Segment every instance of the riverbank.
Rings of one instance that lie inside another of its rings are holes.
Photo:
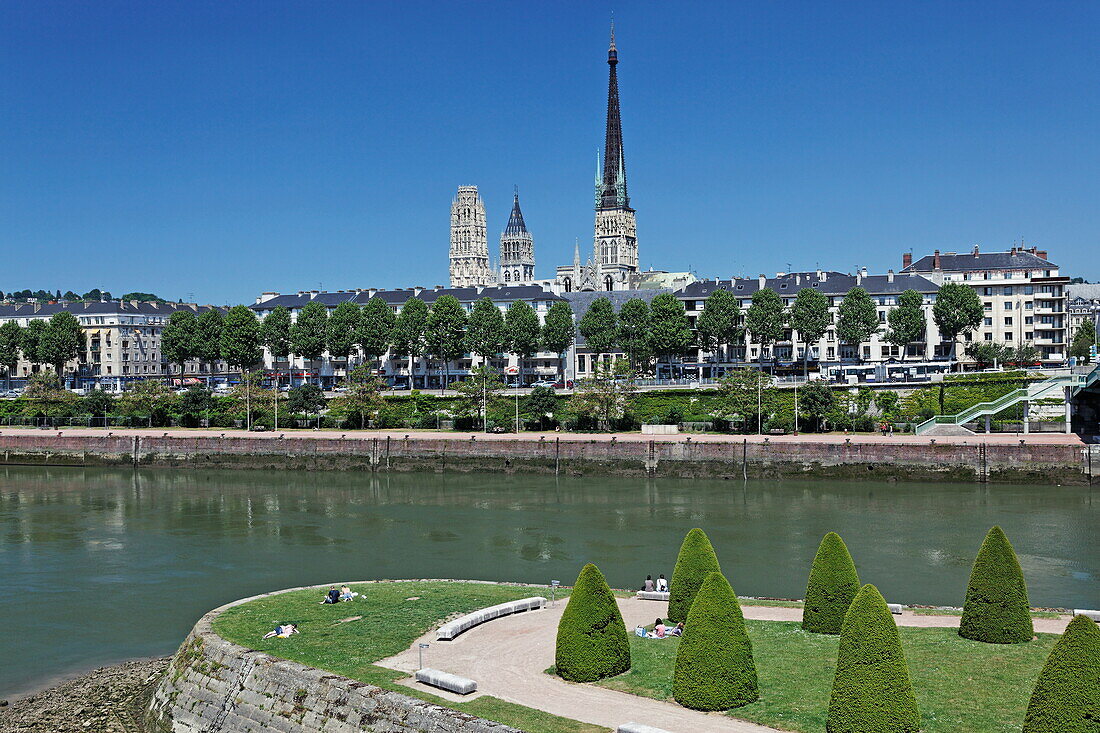
[[[134,733],[141,730],[141,715],[150,695],[169,663],[170,657],[149,658],[101,668],[18,699],[0,708],[0,732],[83,733]]]
[[[740,478],[818,478],[1090,484],[1100,481],[1100,445],[1086,445],[1079,436],[1060,434],[949,436],[801,435],[791,436],[591,434],[569,433],[492,434],[415,431],[289,431],[277,433],[197,430],[102,430],[77,428],[54,430],[0,430],[0,465],[204,467],[283,470],[474,471],[524,472],[559,475],[602,475]]]

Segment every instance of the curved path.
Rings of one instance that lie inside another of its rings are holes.
[[[427,642],[424,665],[477,680],[479,692],[557,715],[611,728],[632,721],[654,726],[676,733],[757,733],[776,730],[718,713],[703,713],[686,709],[672,703],[633,695],[592,685],[568,683],[544,672],[553,665],[556,628],[566,602],[558,601],[556,606],[497,619],[467,631],[453,641],[436,642],[434,630],[414,642],[409,649],[376,664],[411,674],[417,669],[418,643]],[[667,614],[667,603],[632,599],[617,599],[628,629],[652,622],[654,617]],[[744,616],[751,619],[799,621],[803,612],[798,608],[743,606]],[[960,617],[920,615],[907,612],[895,618],[899,625],[926,627],[957,627]],[[1069,619],[1035,619],[1036,632],[1062,633]],[[446,699],[457,700],[466,698],[433,691]]]

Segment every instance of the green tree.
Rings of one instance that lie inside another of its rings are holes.
[[[980,365],[992,365],[1005,362],[1013,358],[1014,352],[1013,348],[1003,344],[990,341],[974,341],[967,345],[964,353]]]
[[[453,384],[452,388],[458,393],[457,408],[460,414],[480,418],[483,429],[488,430],[489,426],[487,418],[490,410],[497,401],[500,393],[505,387],[498,371],[486,364],[471,369],[469,376]]]
[[[540,326],[538,316],[534,309],[526,301],[517,299],[510,304],[505,315],[506,342],[508,350],[517,356],[520,373],[516,383],[521,383],[526,361],[538,350],[540,334]]]
[[[408,367],[409,385],[410,389],[414,387],[414,364],[424,352],[426,330],[429,314],[427,305],[419,298],[413,297],[406,301],[397,315],[391,339],[393,348],[395,353],[408,356],[409,362]]]
[[[686,534],[678,554],[669,588],[670,593],[668,611],[668,618],[674,622],[683,622],[687,620],[689,611],[704,580],[710,573],[721,573],[721,569],[716,555],[708,537],[702,529],[694,528]]]
[[[845,295],[838,309],[836,330],[841,341],[853,345],[857,354],[857,358],[861,359],[859,346],[880,330],[880,324],[875,304],[865,289],[861,287],[853,287]]]
[[[144,379],[132,384],[118,399],[118,407],[121,413],[131,417],[144,418],[152,425],[164,425],[167,421],[167,415],[178,399],[161,380]]]
[[[897,628],[885,601],[875,586],[868,584],[861,589],[852,602],[842,624],[835,675],[826,721],[826,733],[917,733],[921,727],[920,714],[912,688],[908,669]]]
[[[578,324],[578,330],[585,339],[587,348],[596,353],[605,353],[614,350],[618,335],[617,318],[610,300],[604,296],[594,300]]]
[[[618,315],[618,332],[616,340],[623,350],[628,354],[630,365],[635,372],[641,372],[649,362],[650,348],[649,338],[653,324],[650,306],[643,300],[639,298],[632,298],[623,304]]]
[[[748,432],[754,427],[761,433],[765,416],[771,413],[777,397],[777,390],[772,384],[770,377],[757,369],[729,369],[718,382],[718,392],[712,404],[712,412],[715,417],[726,420],[741,427],[742,432]]]
[[[806,287],[799,291],[791,308],[789,319],[790,326],[797,332],[799,338],[804,344],[804,375],[808,375],[808,363],[811,345],[820,341],[832,322],[832,315],[829,310],[829,298],[813,287]]]
[[[21,349],[25,359],[33,365],[49,364],[49,356],[45,350],[46,332],[48,328],[48,322],[43,319],[35,319],[30,321],[23,331],[21,341]]]
[[[10,320],[0,325],[0,366],[4,366],[7,383],[7,388],[11,389],[11,379],[18,366],[21,348],[23,330],[16,321]]]
[[[975,560],[968,585],[959,634],[965,638],[988,643],[1019,643],[1031,641],[1034,633],[1025,580],[1016,555],[1006,535],[999,526],[994,526],[988,532]]]
[[[727,710],[756,701],[759,697],[756,671],[751,644],[737,597],[726,578],[719,572],[711,572],[704,579],[687,615],[684,634],[677,649],[672,690],[674,699],[685,707],[707,711]]]
[[[484,297],[475,302],[469,319],[465,339],[467,351],[480,355],[487,365],[489,359],[498,355],[504,350],[507,339],[504,318],[498,306],[489,297]]]
[[[807,585],[803,612],[802,629],[813,633],[839,634],[847,611],[860,589],[859,578],[852,558],[843,540],[834,532],[829,532],[823,537],[813,561]]]
[[[1039,349],[1030,343],[1025,343],[1014,348],[1010,357],[1011,361],[1020,366],[1025,366],[1035,364],[1041,361],[1041,353]]]
[[[215,406],[212,390],[200,385],[195,385],[190,387],[179,396],[178,408],[181,414],[189,415],[197,419],[213,410]]]
[[[545,317],[540,337],[542,347],[548,351],[558,354],[559,360],[559,373],[564,378],[562,365],[563,355],[573,343],[575,336],[574,314],[568,302],[564,300],[558,300],[552,304]]]
[[[85,343],[84,333],[77,317],[67,311],[61,311],[50,318],[39,345],[40,355],[44,362],[52,365],[59,378],[63,378],[65,364],[82,356],[84,351]]]
[[[888,329],[884,337],[885,341],[902,348],[902,361],[904,362],[908,354],[908,345],[923,338],[926,330],[926,322],[923,307],[923,294],[910,288],[898,295],[897,304],[887,315]]]
[[[588,682],[617,675],[630,669],[631,661],[629,641],[624,623],[615,599],[602,574],[594,564],[585,564],[580,573],[558,625],[556,641],[555,669],[557,674],[565,680],[576,682]]]
[[[107,426],[107,417],[112,413],[115,408],[115,398],[108,393],[100,389],[94,389],[86,395],[81,402],[81,407],[92,419],[92,426],[98,423],[105,427]]]
[[[1069,624],[1059,640],[1052,649],[1039,675],[1028,706],[1022,733],[1096,733],[1100,719],[1100,627],[1088,617],[1079,614]]]
[[[693,337],[683,303],[670,293],[661,293],[650,304],[651,324],[649,336],[649,347],[659,359],[663,357],[668,364],[671,377],[671,357],[684,355]]]
[[[394,333],[397,322],[397,317],[390,306],[383,299],[376,296],[370,299],[363,308],[357,331],[356,338],[361,347],[366,358],[372,363],[382,357],[389,349],[394,339]]]
[[[292,323],[290,311],[284,306],[275,307],[261,322],[261,341],[271,355],[274,362],[288,360],[291,352],[290,336]],[[276,386],[279,382],[278,373],[276,369]]]
[[[287,394],[286,408],[292,414],[316,414],[325,409],[327,402],[321,389],[317,385],[306,383],[290,389]]]
[[[819,381],[809,383],[798,391],[800,414],[812,418],[814,431],[821,431],[826,419],[836,408],[837,401],[834,391],[826,384]]]
[[[329,412],[331,416],[358,423],[361,429],[366,426],[366,422],[372,418],[382,406],[383,402],[380,392],[385,386],[366,364],[355,367],[349,372],[344,382],[346,391],[329,403]]]
[[[950,343],[949,363],[954,362],[956,355],[956,343],[959,336],[970,333],[984,321],[984,307],[973,288],[962,283],[946,282],[939,288],[933,308],[933,316],[942,340]]]
[[[259,322],[251,309],[243,305],[238,305],[230,308],[224,320],[221,342],[221,357],[231,366],[244,370],[252,367],[262,360]]]
[[[742,331],[739,299],[727,290],[719,288],[712,292],[707,298],[696,323],[697,337],[700,347],[704,350],[718,355],[723,347],[740,341],[743,335]]]
[[[458,300],[450,295],[443,295],[438,297],[431,307],[426,324],[426,347],[428,352],[436,356],[441,362],[443,373],[440,386],[446,387],[447,377],[446,373],[450,362],[462,356],[465,352],[465,334],[467,323],[467,315]]]
[[[1085,320],[1078,327],[1073,336],[1070,349],[1070,356],[1076,357],[1086,364],[1090,363],[1091,347],[1097,343],[1097,337],[1095,323],[1091,320]]]
[[[764,353],[767,347],[781,339],[784,332],[785,315],[782,300],[776,292],[768,288],[763,288],[753,294],[750,306],[746,314],[745,329],[759,345],[760,349],[758,361],[762,368]]]
[[[355,302],[345,301],[336,306],[328,318],[326,325],[325,343],[329,356],[333,359],[341,359],[350,360],[350,356],[358,343],[358,330],[360,326],[361,315],[361,309]],[[350,365],[347,369],[350,373]]]
[[[556,394],[553,388],[540,385],[532,388],[528,396],[523,401],[523,413],[530,422],[536,420],[540,423],[540,427],[544,426],[546,417],[554,415],[558,407],[558,402]]]
[[[312,362],[321,358],[325,352],[327,332],[328,311],[325,305],[315,300],[312,300],[300,309],[290,331],[291,352],[308,362]]]
[[[177,310],[171,314],[161,334],[161,349],[162,353],[169,363],[178,365],[182,384],[182,378],[185,372],[186,362],[197,355],[198,321],[194,312],[190,310]]]
[[[576,415],[589,417],[598,421],[600,429],[613,429],[613,421],[624,419],[631,413],[636,391],[633,378],[625,361],[617,361],[610,365],[599,360],[595,365],[590,377],[578,380],[569,405]]]
[[[199,314],[198,321],[196,347],[196,354],[203,361],[208,364],[213,374],[214,364],[221,359],[222,336],[224,328],[224,317],[222,311],[217,308],[211,308]]]

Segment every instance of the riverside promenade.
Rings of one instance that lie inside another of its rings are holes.
[[[1046,484],[1092,484],[1100,477],[1100,445],[1087,445],[1079,436],[1056,433],[927,437],[907,435],[733,435],[711,434],[647,435],[636,433],[531,433],[509,434],[389,430],[361,431],[308,430],[249,432],[242,430],[167,429],[9,428],[0,430],[0,465],[192,467],[280,470],[452,471],[702,478],[746,479],[817,478],[889,480],[1007,482]]]

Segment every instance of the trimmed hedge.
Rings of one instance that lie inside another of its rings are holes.
[[[1088,617],[1078,616],[1070,622],[1062,636],[1052,649],[1040,673],[1028,706],[1022,733],[1094,733],[1100,729],[1100,627]]]
[[[865,584],[853,601],[843,622],[839,644],[837,664],[826,723],[827,733],[915,733],[921,729],[920,716],[896,625],[884,599],[875,586]]]
[[[1020,643],[1032,640],[1034,635],[1026,585],[1019,562],[1007,537],[999,526],[994,526],[988,532],[975,560],[968,585],[959,634],[965,638],[988,643]]]
[[[704,580],[690,609],[676,656],[673,685],[673,696],[682,706],[705,711],[725,710],[757,701],[759,695],[751,642],[747,634],[741,609],[736,596],[728,581],[718,572],[712,572]]]
[[[615,599],[604,577],[594,564],[585,564],[580,573],[559,623],[556,642],[556,673],[564,679],[577,682],[589,682],[619,674],[628,670],[631,664],[629,642],[626,629]]]
[[[848,608],[860,589],[858,574],[851,556],[841,537],[836,532],[829,532],[822,539],[812,564],[805,595],[802,628],[809,632],[825,634],[839,634]]]
[[[707,535],[700,528],[693,528],[685,536],[678,555],[669,587],[670,594],[668,609],[668,618],[674,622],[686,622],[691,607],[699,588],[707,576],[714,572],[721,573],[721,569],[716,555]]]

